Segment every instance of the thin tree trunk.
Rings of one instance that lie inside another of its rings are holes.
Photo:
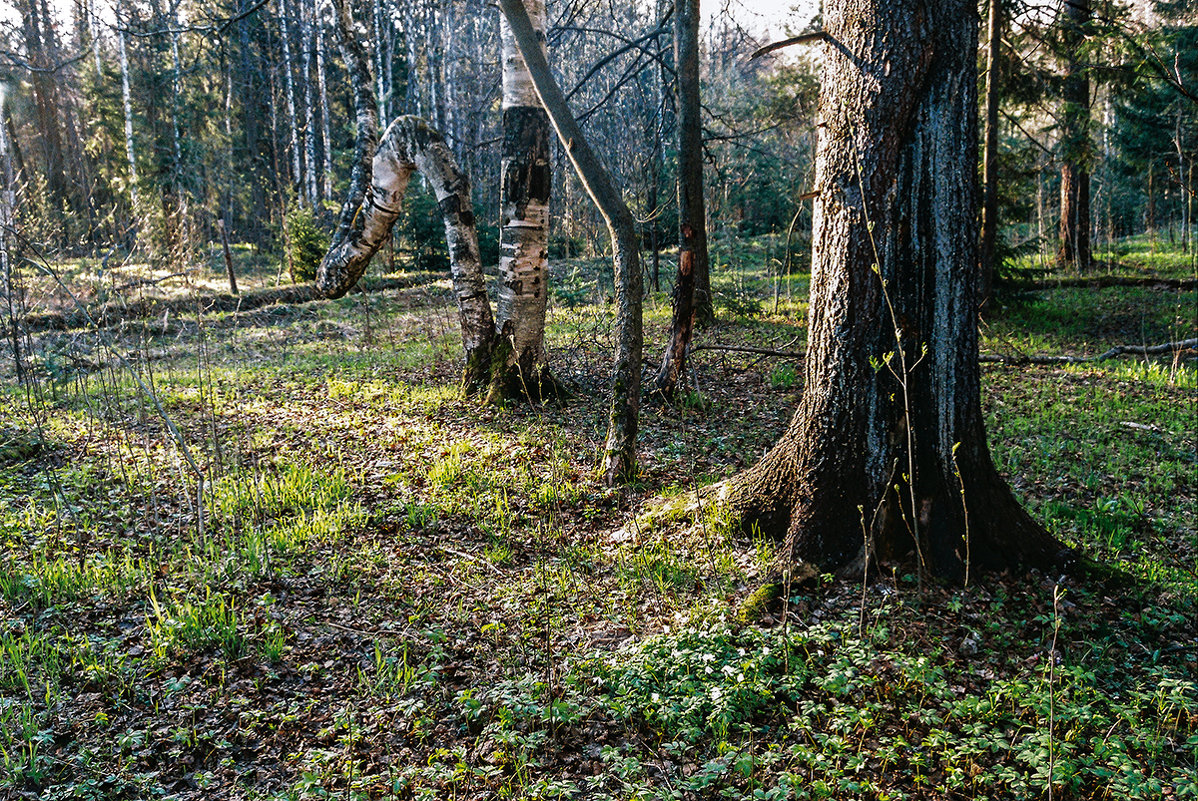
[[[138,177],[134,139],[129,72],[125,34],[123,30],[119,30],[117,40],[121,74],[122,103],[123,107],[125,149],[129,172],[129,193],[133,220],[138,219],[139,202],[138,193]],[[118,2],[117,15],[119,21],[122,9]]]
[[[280,0],[280,24],[283,61],[284,85],[288,118],[289,147],[291,155],[291,187],[296,189],[302,206],[303,195],[299,188],[302,178],[300,146],[293,75],[287,0]]]
[[[971,569],[1054,564],[1061,547],[1023,511],[993,466],[986,442],[981,409],[977,341],[977,234],[976,29],[972,0],[930,0],[917,6],[906,0],[834,0],[825,5],[825,29],[829,36],[822,81],[815,187],[820,191],[814,226],[810,327],[803,398],[786,434],[756,466],[726,485],[726,500],[747,526],[788,535],[784,569],[801,560],[826,569],[863,568],[871,555],[894,561],[913,553],[920,568],[958,580]]]
[[[465,392],[472,393],[487,384],[495,330],[478,248],[469,179],[460,171],[444,138],[424,121],[415,117],[399,117],[389,126],[372,160],[372,183],[347,236],[337,238],[321,264],[317,278],[318,289],[328,297],[341,297],[363,273],[371,258],[386,241],[401,210],[410,175],[417,170],[431,185],[443,216],[466,359],[462,385]]]
[[[313,89],[314,45],[313,24],[312,19],[315,15],[315,0],[303,0],[300,6],[300,29],[303,46],[303,56],[305,120],[304,140],[305,144],[304,185],[309,206],[314,209],[318,209],[316,131]]]
[[[378,142],[378,107],[372,87],[368,56],[354,32],[354,24],[348,0],[332,0],[342,56],[349,76],[354,103],[356,132],[354,157],[347,200],[341,208],[337,230],[334,235],[334,243],[348,239],[372,181],[372,165]],[[333,284],[321,287],[321,291],[336,296],[344,294],[360,277],[366,265],[364,261],[356,273],[351,270],[345,276],[337,276]]]
[[[217,221],[220,234],[228,282],[231,294],[235,296],[239,294],[227,231],[226,221],[222,218]]]
[[[504,339],[504,364],[496,364],[491,400],[523,396],[539,400],[543,390],[552,393],[556,388],[547,370],[543,343],[548,291],[548,227],[551,178],[550,157],[550,122],[507,21],[501,18],[503,121],[503,140],[501,158],[500,258],[499,262],[500,280],[497,302],[497,324]],[[528,7],[530,21],[539,40],[544,39],[545,9],[543,0],[531,0]]]
[[[1061,20],[1063,27],[1062,44],[1067,55],[1062,77],[1063,97],[1061,148],[1061,211],[1058,259],[1061,265],[1082,273],[1089,272],[1091,262],[1090,229],[1090,181],[1089,168],[1092,152],[1090,137],[1090,90],[1088,74],[1077,53],[1085,39],[1084,30],[1090,15],[1090,0],[1069,0],[1064,5]]]
[[[13,210],[15,206],[14,179],[11,159],[7,126],[0,124],[0,272],[3,276],[4,297],[6,305],[7,325],[15,369],[19,385],[25,383],[24,363],[21,350],[21,327],[18,323],[22,311],[18,306],[16,296],[16,285],[13,279],[13,265],[9,250],[9,232],[13,227]],[[7,117],[5,95],[0,91],[0,122]]]
[[[636,441],[640,396],[642,348],[642,281],[635,221],[606,170],[590,148],[551,73],[544,53],[542,37],[536,31],[521,0],[501,0],[501,8],[534,83],[538,95],[581,181],[605,220],[612,243],[617,311],[616,349],[612,393],[602,469],[605,481],[610,485],[630,480],[636,473]]]
[[[332,143],[330,127],[330,109],[327,89],[325,59],[325,46],[323,30],[323,0],[317,0],[317,4],[315,24],[317,47],[316,51],[318,92],[321,112],[321,132],[323,161],[320,176],[320,189],[319,194],[322,201],[328,201],[332,196]]]
[[[694,287],[694,305],[696,317],[701,321],[712,319],[714,312],[711,288],[704,194],[698,29],[700,22],[700,0],[678,0],[675,17],[675,59],[678,78],[678,189],[680,266],[682,250],[693,251]],[[680,375],[685,365],[678,365],[674,376]],[[680,331],[675,322],[674,331]]]
[[[1000,0],[989,0],[987,31],[987,61],[985,91],[986,114],[985,119],[983,166],[983,202],[981,218],[980,290],[979,299],[983,307],[990,301],[995,278],[998,219],[998,119],[999,113],[998,74],[1001,37]]]

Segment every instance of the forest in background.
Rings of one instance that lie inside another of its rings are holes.
[[[208,260],[222,220],[229,240],[276,259],[311,228],[327,232],[344,197],[354,136],[350,87],[327,2],[50,4],[44,0],[20,0],[6,18],[0,48],[15,221],[25,241],[48,257],[169,259],[179,270]],[[1176,87],[1193,86],[1196,44],[1192,12],[1180,1],[1149,6],[1096,5],[1081,46],[1068,40],[1052,8],[1014,2],[1005,11],[997,73],[1001,241],[1005,256],[1055,253],[1061,161],[1084,161],[1091,177],[1091,236],[1098,251],[1138,232],[1187,245],[1193,210],[1193,162],[1198,143],[1194,100]],[[714,235],[736,235],[811,230],[802,198],[811,191],[817,62],[800,48],[783,58],[747,59],[772,31],[743,29],[725,5],[702,31],[703,128],[708,202]],[[602,3],[553,3],[547,37],[556,74],[596,150],[605,154],[639,221],[650,251],[675,239],[674,184],[676,106],[672,81],[672,4],[628,4],[616,15]],[[481,2],[376,2],[362,9],[383,126],[401,113],[425,117],[443,133],[472,182],[485,253],[496,260],[500,126],[498,10]],[[589,253],[606,247],[602,226],[555,143],[551,216],[555,254]],[[430,198],[417,192],[399,238],[398,263],[424,267],[441,250]],[[1091,95],[1084,144],[1063,134],[1062,66],[1071,57],[1085,62]]]

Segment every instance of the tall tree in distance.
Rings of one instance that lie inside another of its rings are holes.
[[[1085,43],[1085,30],[1090,18],[1090,0],[1062,0],[1060,19],[1063,55],[1061,130],[1060,232],[1058,248],[1058,260],[1063,267],[1069,267],[1080,273],[1089,272],[1091,259],[1090,224],[1090,163],[1092,159],[1092,145],[1090,139],[1090,83],[1083,55],[1079,51]]]
[[[721,495],[746,526],[787,536],[786,570],[799,561],[817,564],[822,570],[867,569],[873,558],[900,559],[913,553],[921,570],[966,581],[971,569],[1051,564],[1062,548],[1021,507],[996,470],[987,447],[980,401],[977,313],[977,27],[974,0],[832,0],[825,5],[825,57],[819,112],[816,186],[820,192],[815,215],[805,391],[787,432],[757,465],[726,483]]]
[[[984,306],[990,299],[995,279],[998,218],[998,161],[999,71],[1001,35],[1001,0],[989,0],[986,53],[985,114],[983,149],[983,179],[980,252],[980,288],[979,303]]]
[[[696,315],[705,320],[712,316],[713,309],[711,293],[703,186],[702,134],[698,34],[700,15],[700,0],[678,0],[675,16],[675,38],[674,42],[678,92],[678,172],[677,189],[679,216],[678,270],[675,282],[670,340],[656,379],[656,389],[667,396],[674,394],[683,375]]]
[[[540,398],[543,388],[553,387],[545,364],[544,329],[547,308],[549,196],[551,180],[549,150],[551,132],[549,120],[506,17],[500,22],[502,74],[502,139],[500,201],[500,280],[496,321],[510,351],[502,353],[503,362],[494,366],[493,398],[527,395],[531,399]],[[545,32],[545,0],[527,0],[528,16],[539,41],[543,43]]]
[[[601,469],[607,484],[612,485],[633,479],[636,472],[636,440],[639,418],[643,337],[642,320],[642,279],[635,220],[603,165],[591,149],[551,72],[543,48],[544,35],[535,29],[521,0],[501,0],[501,8],[531,76],[538,96],[579,178],[602,215],[607,226],[612,246],[617,313],[616,350],[607,432]]]

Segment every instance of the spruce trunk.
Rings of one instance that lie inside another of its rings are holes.
[[[1089,272],[1091,264],[1090,217],[1090,167],[1092,146],[1090,140],[1090,87],[1088,74],[1077,53],[1084,41],[1084,27],[1088,22],[1090,13],[1089,0],[1071,0],[1064,5],[1061,21],[1063,27],[1062,44],[1067,55],[1063,70],[1062,85],[1061,143],[1060,228],[1058,259],[1061,265],[1081,273]]]
[[[746,526],[788,535],[784,559],[818,564],[822,569],[861,568],[864,558],[901,559],[912,556],[928,571],[951,578],[966,576],[968,570],[1054,562],[1062,549],[1024,512],[994,468],[986,443],[980,401],[977,330],[976,28],[973,5],[966,1],[838,0],[825,6],[825,28],[829,36],[820,105],[809,338],[804,395],[787,433],[762,461],[727,486],[728,499]]]

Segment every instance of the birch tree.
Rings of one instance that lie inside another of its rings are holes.
[[[411,173],[418,171],[429,182],[443,216],[466,359],[461,385],[467,394],[482,388],[489,380],[495,336],[495,326],[479,254],[469,179],[458,167],[444,138],[419,117],[397,117],[376,147],[377,120],[366,54],[354,35],[347,0],[334,0],[345,58],[351,74],[358,124],[358,137],[349,200],[343,208],[336,236],[317,273],[317,288],[331,299],[342,296],[361,278],[371,258],[386,240],[400,213]]]
[[[642,278],[635,221],[603,165],[590,148],[549,68],[544,51],[543,34],[538,32],[521,0],[501,0],[501,8],[533,82],[537,94],[580,180],[605,220],[612,244],[617,314],[616,347],[607,433],[602,461],[603,478],[610,486],[630,480],[636,473],[636,442],[640,400],[643,335],[641,298]]]
[[[554,389],[545,364],[544,332],[547,304],[549,195],[551,179],[549,155],[550,123],[508,20],[501,20],[503,139],[501,160],[500,279],[497,308],[497,323],[504,341],[503,363],[496,365],[496,379],[491,392],[493,398],[524,395],[537,400],[545,390]],[[544,54],[545,12],[544,0],[529,0],[528,17]]]

